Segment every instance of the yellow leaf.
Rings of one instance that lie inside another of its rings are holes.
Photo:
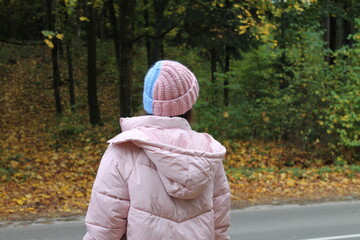
[[[53,47],[54,49],[54,45],[49,39],[45,39],[44,41],[47,46],[52,49]]]
[[[223,118],[228,118],[229,116],[229,114],[226,110],[223,115],[225,117]]]
[[[82,192],[78,191],[76,191],[75,194],[76,197],[83,197],[84,195]]]
[[[82,165],[86,163],[83,159],[82,159],[76,162],[80,165]]]
[[[304,9],[299,6],[296,4],[295,3],[294,7],[297,11],[301,11],[300,12],[304,10]]]
[[[340,118],[342,119],[340,120],[344,121],[348,121],[349,120],[349,116],[348,115],[346,115]]]
[[[54,174],[50,172],[46,172],[44,173],[45,177],[49,177],[53,175]]]
[[[22,199],[17,199],[14,201],[20,205],[22,205],[26,202]]]
[[[284,180],[286,178],[286,174],[284,173],[282,173],[280,174],[281,180]]]
[[[61,40],[65,37],[64,36],[63,34],[57,34],[56,37],[57,38]]]
[[[45,199],[50,199],[51,197],[51,196],[44,194],[40,194],[41,197]]]
[[[291,179],[289,179],[286,181],[286,185],[290,187],[295,186],[295,181]]]
[[[12,160],[11,162],[10,160],[10,164],[12,168],[17,168],[19,164],[19,162]]]
[[[79,20],[83,22],[86,21],[86,22],[90,22],[90,20],[86,17],[80,17]]]

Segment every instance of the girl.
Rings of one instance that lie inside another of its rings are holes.
[[[180,240],[220,240],[229,239],[228,232],[230,224],[230,193],[222,162],[226,151],[222,145],[206,133],[199,133],[191,130],[189,119],[191,115],[191,109],[198,96],[199,88],[197,80],[193,73],[185,66],[175,61],[164,60],[158,62],[150,69],[145,78],[143,97],[144,110],[150,115],[130,118],[120,118],[122,133],[108,141],[110,145],[102,158],[92,190],[92,194],[85,221],[88,230],[83,240],[117,240],[121,239],[136,240],[165,240],[169,239]]]

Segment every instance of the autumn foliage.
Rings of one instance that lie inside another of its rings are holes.
[[[85,213],[90,196],[91,189],[101,157],[107,146],[106,140],[118,133],[119,129],[117,122],[118,109],[116,105],[117,99],[114,84],[108,78],[102,77],[99,92],[100,102],[104,118],[104,126],[93,127],[88,122],[86,102],[86,94],[84,68],[80,63],[74,75],[79,80],[76,86],[79,101],[76,114],[69,110],[60,116],[54,115],[52,90],[49,75],[51,68],[49,51],[44,47],[37,47],[29,50],[37,52],[37,56],[19,56],[15,63],[1,64],[1,80],[0,161],[0,219],[23,219],[27,217],[52,216]],[[318,159],[311,153],[303,151],[285,143],[252,141],[234,141],[223,142],[229,151],[224,162],[231,189],[234,205],[240,206],[252,204],[293,199],[317,199],[360,195],[360,169],[356,165],[326,166],[325,160]],[[62,105],[69,106],[64,96]],[[62,91],[66,93],[66,85],[62,85]]]
[[[293,147],[290,147],[283,143],[243,142],[225,142],[228,152],[225,162],[225,166],[231,187],[232,197],[235,206],[243,206],[257,204],[282,203],[280,202],[317,200],[321,201],[328,200],[344,199],[344,197],[354,197],[359,196],[360,190],[359,186],[360,182],[360,169],[357,165],[351,166],[327,166],[322,159],[311,159],[315,157],[312,153],[302,151]]]

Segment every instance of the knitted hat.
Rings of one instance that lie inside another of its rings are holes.
[[[196,78],[190,70],[179,62],[166,60],[162,60],[155,63],[154,67],[151,67],[145,77],[143,97],[144,110],[149,114],[152,114],[158,116],[165,116],[169,117],[182,115],[192,108],[193,105],[196,101],[199,91],[199,86]]]

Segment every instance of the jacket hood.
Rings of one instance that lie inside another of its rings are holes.
[[[206,133],[198,133],[192,130],[189,124],[185,119],[177,117],[172,118],[152,116],[140,116],[142,117],[124,118],[120,118],[120,125],[123,132],[107,142],[111,144],[116,144],[131,141],[137,146],[143,149],[149,158],[155,165],[166,190],[172,197],[184,199],[193,199],[203,192],[212,177],[215,162],[223,160],[226,150],[221,144]]]

